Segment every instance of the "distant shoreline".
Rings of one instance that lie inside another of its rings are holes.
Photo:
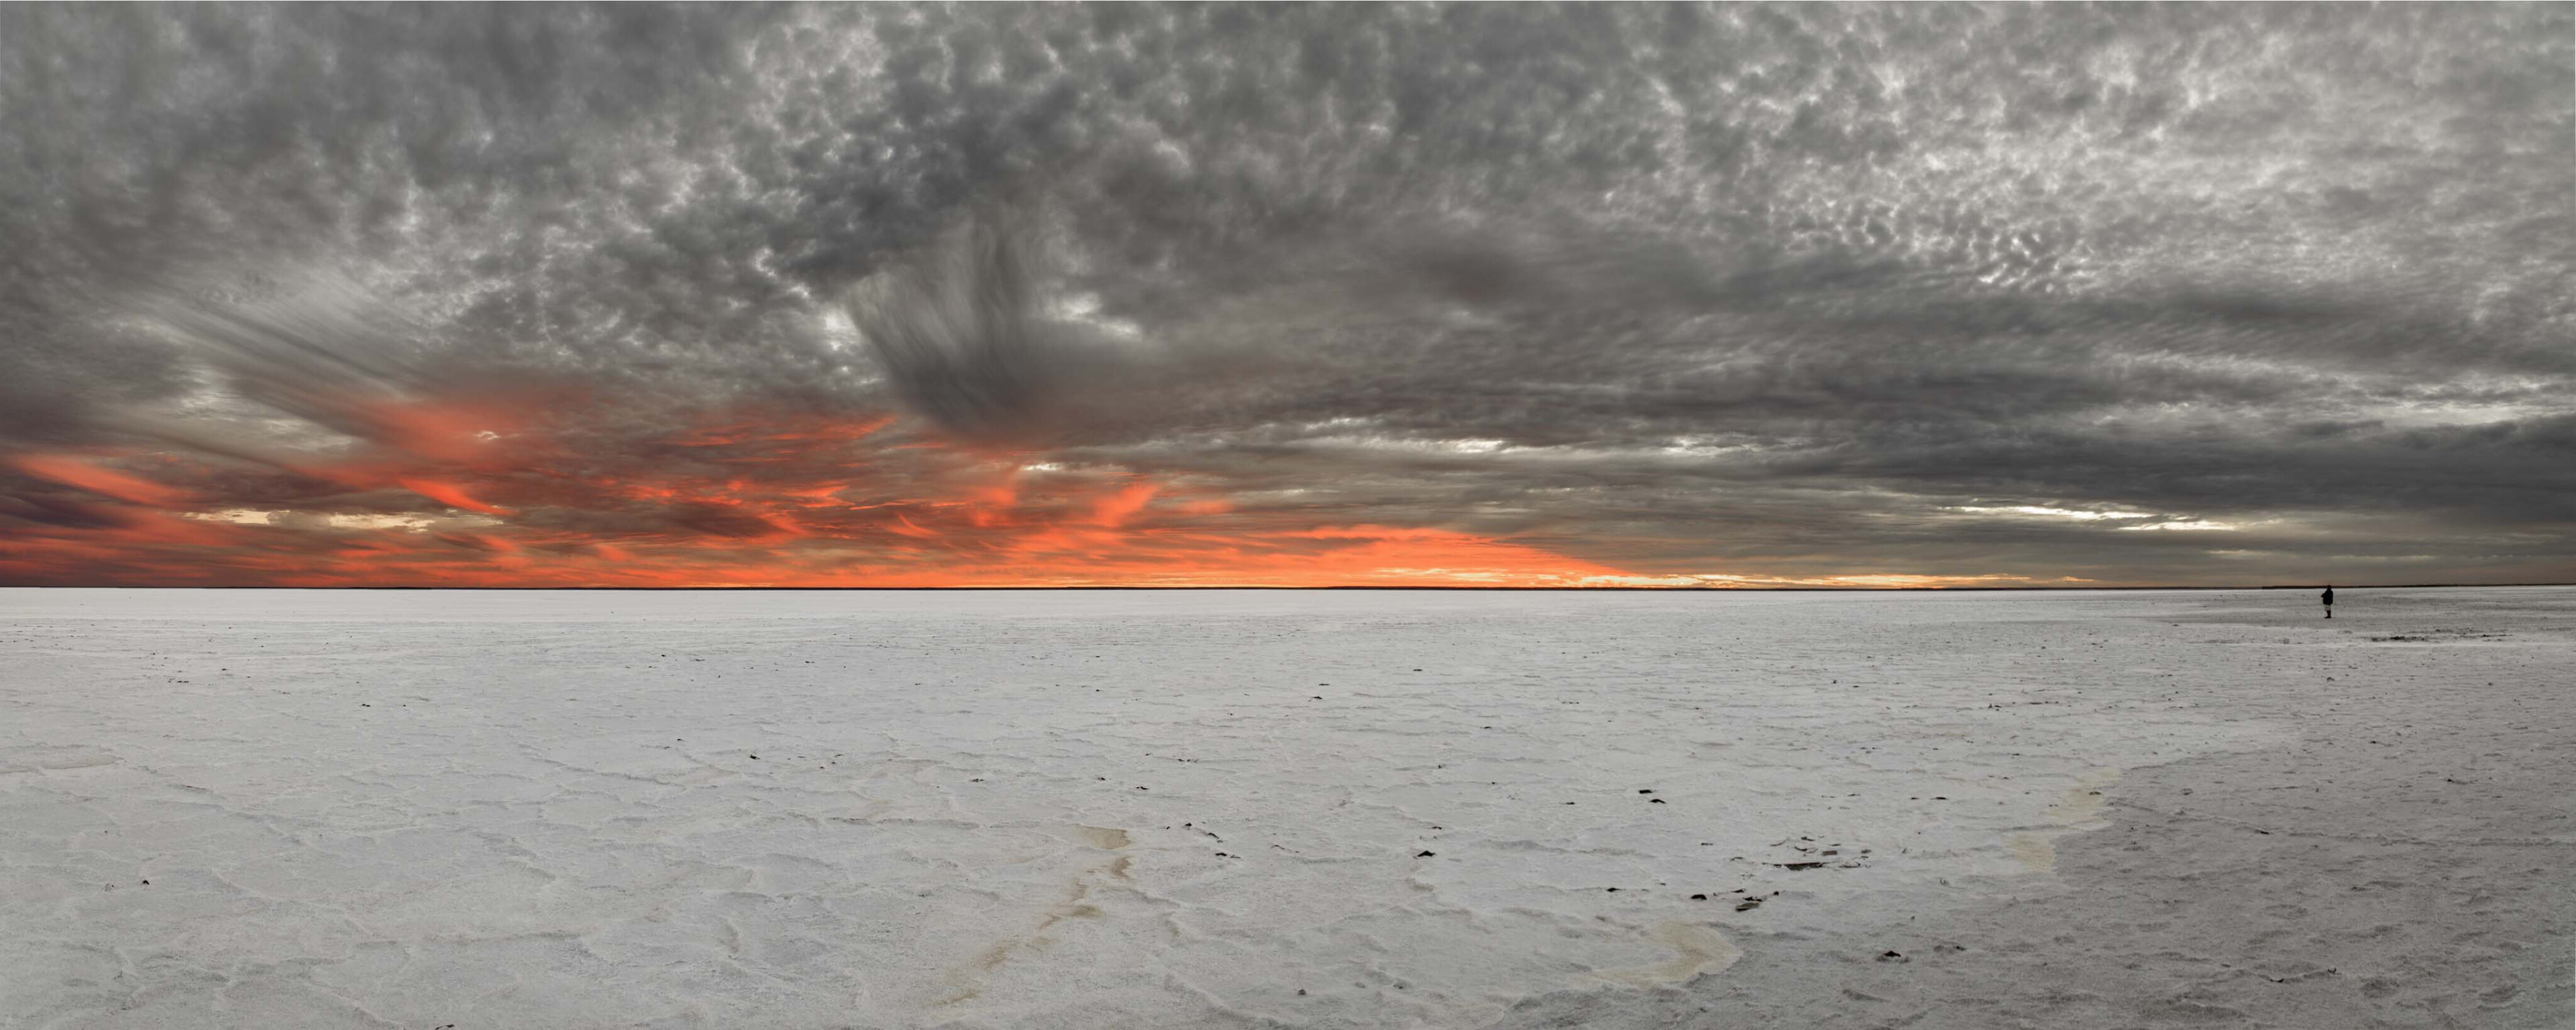
[[[2327,584],[2121,586],[1802,587],[1715,587],[1601,586],[1595,587],[1421,586],[1116,585],[873,587],[720,586],[417,586],[413,585],[345,586],[51,584],[0,584],[0,589],[244,590],[532,592],[561,591],[602,592],[937,592],[1072,591],[1274,591],[1509,592],[1774,593],[1778,592],[1897,593],[2318,590]],[[2336,587],[2343,590],[2518,588],[2576,587],[2576,582],[2349,584]]]

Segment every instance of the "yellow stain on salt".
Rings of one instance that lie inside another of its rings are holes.
[[[1647,936],[1675,950],[1675,957],[1663,962],[1635,968],[1598,971],[1592,974],[1602,979],[1633,986],[1646,987],[1684,983],[1696,976],[1721,972],[1742,958],[1741,950],[1708,925],[1681,921],[1667,921],[1656,926]]]
[[[1043,911],[1037,924],[1029,932],[997,942],[976,956],[967,967],[952,970],[941,978],[949,984],[948,993],[928,1004],[935,1009],[969,1001],[982,994],[978,974],[993,972],[1006,962],[1016,950],[1041,946],[1048,942],[1043,933],[1067,918],[1097,918],[1103,914],[1097,906],[1085,903],[1093,885],[1087,878],[1096,872],[1118,880],[1127,880],[1133,856],[1120,855],[1106,865],[1077,872],[1062,900]],[[1129,834],[1121,829],[1074,825],[1071,834],[1084,845],[1104,850],[1123,850],[1133,842]]]
[[[2016,834],[2006,840],[2008,853],[2032,871],[2053,873],[2057,857],[2055,841],[2058,837],[2099,827],[2106,802],[2105,790],[2120,777],[2119,769],[2107,769],[2085,774],[2044,812],[2047,821],[2057,824],[2055,828]]]
[[[1118,850],[1129,846],[1132,840],[1125,830],[1076,825],[1071,828],[1075,837],[1083,844],[1106,850]]]

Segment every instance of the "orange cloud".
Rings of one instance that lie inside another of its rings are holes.
[[[0,581],[267,585],[983,587],[1121,585],[1208,586],[1580,586],[1627,575],[1620,570],[1501,538],[1432,527],[1315,524],[1302,514],[1246,509],[1197,487],[1116,470],[1023,466],[1025,456],[954,449],[916,438],[883,438],[888,418],[780,418],[767,425],[737,417],[626,445],[647,459],[568,455],[536,424],[454,404],[415,403],[370,409],[388,429],[370,451],[294,469],[349,491],[276,501],[214,499],[65,456],[19,456],[9,463],[29,476],[117,503],[60,501],[16,519],[1,505]],[[210,460],[169,454],[162,475],[198,484],[227,482]],[[386,514],[395,487],[438,505]],[[500,526],[457,513],[507,518]]]
[[[409,478],[397,480],[398,485],[422,496],[452,507],[497,516],[504,516],[510,514],[508,510],[479,501],[468,495],[457,485],[433,480]]]
[[[9,459],[10,463],[27,474],[133,504],[165,509],[180,506],[185,495],[176,489],[64,456],[22,455]]]
[[[1154,483],[1137,481],[1093,502],[1092,521],[1097,525],[1114,528],[1121,525],[1147,505],[1158,490]]]

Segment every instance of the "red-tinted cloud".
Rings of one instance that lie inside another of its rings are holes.
[[[21,455],[9,459],[9,463],[25,474],[102,496],[146,507],[167,508],[179,503],[183,494],[174,488],[103,467],[70,455]]]
[[[497,516],[510,514],[508,510],[481,502],[467,495],[462,488],[455,484],[420,478],[397,479],[398,484],[420,495],[458,509],[468,510]]]
[[[305,497],[226,496],[230,459],[138,452],[116,455],[20,454],[8,460],[19,482],[0,487],[15,503],[0,512],[10,542],[0,550],[0,581],[17,583],[323,586],[749,586],[868,587],[1138,585],[1562,586],[1615,581],[1621,570],[1505,539],[1440,528],[1318,524],[1312,516],[1250,509],[1191,485],[1115,470],[1025,469],[1019,456],[970,452],[888,433],[890,418],[717,418],[681,431],[616,442],[613,458],[573,453],[539,423],[460,405],[403,403],[370,410],[375,424],[393,427],[356,451],[328,460],[292,462],[284,474],[319,485]]]

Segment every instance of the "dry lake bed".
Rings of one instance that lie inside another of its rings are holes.
[[[967,592],[732,593],[0,590],[0,1027],[811,1028],[840,1027],[2567,1027],[2576,955],[2576,588],[2345,590],[2330,622],[2310,591],[1959,593]]]

